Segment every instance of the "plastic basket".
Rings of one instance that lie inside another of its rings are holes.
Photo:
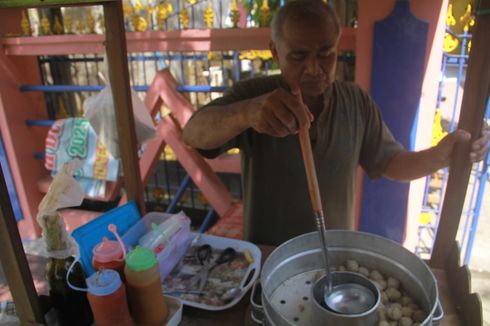
[[[111,210],[101,215],[89,222],[72,231],[72,235],[80,247],[80,257],[83,270],[87,277],[94,273],[95,271],[92,265],[93,249],[96,245],[102,241],[103,237],[106,237],[112,240],[116,240],[114,235],[108,229],[109,224],[115,224],[119,235],[124,234],[139,220],[141,216],[135,203],[132,201],[126,204]]]

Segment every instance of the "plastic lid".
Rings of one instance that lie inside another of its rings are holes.
[[[117,291],[121,285],[121,279],[119,273],[113,270],[109,269],[103,269],[91,275],[87,280],[88,292],[96,296],[104,296],[109,295]]]
[[[105,263],[120,259],[123,255],[123,251],[120,244],[116,241],[110,240],[106,237],[104,237],[101,243],[100,243],[93,248],[93,259],[101,263]]]
[[[126,261],[126,266],[130,269],[134,271],[141,271],[149,269],[154,266],[157,262],[155,255],[152,250],[142,247],[138,245],[135,249],[127,254]]]

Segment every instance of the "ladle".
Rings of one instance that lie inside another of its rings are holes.
[[[314,216],[321,242],[322,249],[325,261],[325,269],[327,281],[325,288],[325,303],[329,309],[339,313],[348,314],[357,314],[369,310],[375,303],[375,298],[371,290],[359,284],[353,283],[340,284],[332,288],[332,279],[330,273],[330,268],[328,250],[326,240],[326,233],[325,222],[316,172],[308,129],[303,127],[299,131],[299,139],[306,173],[308,188],[313,209]],[[297,96],[301,101],[301,95]]]

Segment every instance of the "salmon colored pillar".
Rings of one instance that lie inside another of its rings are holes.
[[[34,158],[34,152],[44,152],[44,142],[47,132],[47,128],[32,127],[26,126],[25,119],[47,119],[47,115],[43,95],[39,93],[23,93],[18,90],[19,86],[23,84],[40,84],[40,76],[38,63],[36,57],[12,56],[7,56],[0,50],[0,129],[12,175],[24,218],[18,223],[20,232],[23,237],[35,237],[40,235],[40,229],[35,220],[38,205],[43,196],[37,188],[37,182],[48,174],[41,161]],[[21,10],[3,9],[0,12],[0,36],[9,33],[20,33]]]

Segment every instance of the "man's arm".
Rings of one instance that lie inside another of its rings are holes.
[[[258,132],[277,137],[282,137],[298,132],[299,128],[303,126],[309,127],[312,117],[296,97],[282,88],[278,88],[272,92],[252,98],[224,105],[213,105],[207,106],[195,112],[184,128],[183,133],[184,142],[192,147],[207,150],[219,147],[248,128],[253,128]]]
[[[408,181],[423,177],[449,165],[451,156],[454,146],[458,142],[469,141],[471,137],[469,133],[463,130],[458,130],[446,136],[438,145],[429,149],[415,152],[405,151],[399,153],[389,162],[387,167],[382,175],[393,180],[404,181]],[[485,157],[488,150],[488,142],[490,139],[489,128],[485,123],[481,133],[481,137],[472,144],[469,160],[472,162],[476,162],[480,161]]]
[[[250,100],[245,100],[228,105],[221,105],[204,107],[196,112],[186,124],[183,131],[183,139],[186,144],[192,147],[207,150],[219,147],[248,128],[249,126],[246,109],[249,104]]]

